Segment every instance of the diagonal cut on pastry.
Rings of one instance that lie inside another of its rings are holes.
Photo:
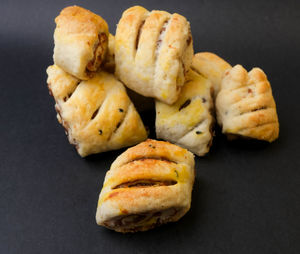
[[[147,97],[153,97],[169,104],[174,103],[177,99],[185,80],[185,76],[190,66],[193,55],[193,42],[189,22],[182,16],[178,14],[171,14],[167,12],[154,10],[150,12],[144,8],[139,6],[135,6],[126,10],[123,14],[117,27],[115,39],[115,50],[116,74],[125,85],[136,92]]]
[[[190,208],[192,191],[195,175],[193,154],[184,149],[167,142],[152,140],[148,140],[128,149],[115,160],[106,175],[102,189],[99,198],[96,216],[96,223],[122,233],[130,232],[144,231],[169,222],[173,222],[179,220]]]
[[[237,65],[226,72],[221,85],[221,89],[216,99],[217,122],[222,126],[222,132],[226,134],[231,138],[240,136],[241,137],[268,141],[271,142],[278,138],[279,132],[279,125],[275,102],[272,93],[271,86],[264,72],[259,68],[254,68],[248,73],[241,65]]]
[[[88,10],[85,9],[78,6],[70,6],[63,9],[59,15],[55,18],[56,26],[54,34],[54,41],[55,43],[53,59],[55,64],[59,66],[65,71],[80,79],[85,80],[89,79],[97,70],[105,58],[108,46],[108,38],[109,34],[108,29],[108,25],[104,19]]]
[[[230,64],[220,57],[213,53],[207,52],[203,52],[195,54],[191,68],[210,80],[212,82],[214,91],[214,98],[216,97],[220,89],[220,87],[225,71],[232,68]]]
[[[196,67],[188,72],[187,79],[179,98],[172,106],[156,100],[156,137],[169,141],[185,148],[199,156],[203,156],[208,152],[212,142],[212,129],[213,121],[212,110],[213,106],[212,93],[212,83],[206,78],[200,74],[199,74]],[[195,54],[192,64],[194,67]]]
[[[64,127],[68,136],[70,143],[75,145],[78,152],[82,157],[92,154],[116,149],[137,144],[147,138],[147,133],[141,119],[134,106],[130,100],[122,83],[117,80],[113,75],[105,72],[96,73],[94,77],[87,81],[81,81],[63,71],[60,67],[54,65],[47,68],[48,77],[47,81],[50,93],[52,94],[56,102],[55,108],[56,108],[58,120]]]

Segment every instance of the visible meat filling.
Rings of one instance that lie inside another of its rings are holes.
[[[107,36],[105,33],[102,33],[98,35],[98,42],[94,47],[94,56],[92,60],[88,63],[86,68],[88,73],[96,71],[101,64],[105,57],[105,54],[108,41]]]
[[[160,31],[157,41],[156,45],[156,49],[155,53],[157,59],[159,52],[162,42],[164,39],[167,26],[168,26],[169,20],[166,20],[163,25]]]
[[[166,162],[178,164],[176,162],[164,157],[154,156],[152,157],[140,157],[140,158],[138,157],[130,161],[129,161],[123,165],[127,164],[132,163],[132,162],[142,160],[140,161],[145,160],[160,160]]]
[[[139,180],[128,182],[123,183],[114,187],[114,189],[123,188],[140,187],[149,187],[166,186],[174,185],[178,182],[171,180],[163,180],[163,181],[148,179],[139,179]]]
[[[106,227],[114,229],[118,229],[124,232],[133,232],[140,231],[155,227],[168,222],[171,221],[173,217],[177,215],[180,210],[180,208],[173,207],[171,208],[159,211],[150,211],[146,213],[136,214],[122,215],[111,219],[105,222],[104,223]]]

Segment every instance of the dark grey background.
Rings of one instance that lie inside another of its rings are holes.
[[[1,0],[0,7],[0,198],[0,253],[161,253],[300,253],[300,210],[299,206],[300,190],[299,162],[300,152],[299,60],[300,54],[300,1],[249,1],[245,2],[205,1],[157,1],[140,1],[147,9],[160,9],[183,14],[191,22],[195,51],[213,51],[233,64],[239,63],[249,69],[257,65],[265,70],[273,87],[273,93],[276,100],[280,122],[280,138],[270,145],[254,142],[229,142],[218,132],[209,155],[204,158],[196,158],[197,177],[194,187],[191,211],[178,222],[143,233],[123,235],[97,226],[94,219],[98,197],[105,174],[112,162],[122,151],[110,152],[81,159],[67,140],[63,129],[56,120],[53,99],[48,95],[45,68],[52,63],[54,19],[62,8],[68,5],[77,4],[89,9],[106,19],[113,33],[123,10],[138,3],[134,1],[21,1]],[[153,112],[142,115],[148,125],[153,123]]]

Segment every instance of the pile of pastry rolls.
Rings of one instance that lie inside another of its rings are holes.
[[[89,155],[136,145],[126,151],[117,158],[107,173],[99,199],[96,218],[98,224],[120,232],[133,232],[147,230],[159,225],[178,220],[189,210],[191,203],[191,195],[195,177],[193,153],[199,156],[207,154],[212,144],[215,116],[224,133],[229,139],[240,138],[263,140],[271,142],[278,138],[279,126],[275,103],[270,84],[264,72],[257,67],[248,72],[240,65],[232,66],[217,55],[208,52],[194,53],[190,24],[186,18],[176,13],[172,14],[156,10],[150,11],[140,6],[135,6],[125,10],[117,26],[115,37],[110,33],[106,21],[97,14],[78,6],[71,6],[63,9],[55,20],[56,24],[54,35],[54,64],[47,68],[49,93],[54,97],[58,121],[64,128],[70,143],[74,145],[79,155],[84,157]],[[155,107],[156,113],[155,129],[157,138],[166,141],[147,140],[148,134],[139,113]]]

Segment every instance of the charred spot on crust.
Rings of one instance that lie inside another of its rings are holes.
[[[191,100],[190,99],[186,100],[179,108],[179,112],[180,111],[184,108],[188,106],[191,102]]]

